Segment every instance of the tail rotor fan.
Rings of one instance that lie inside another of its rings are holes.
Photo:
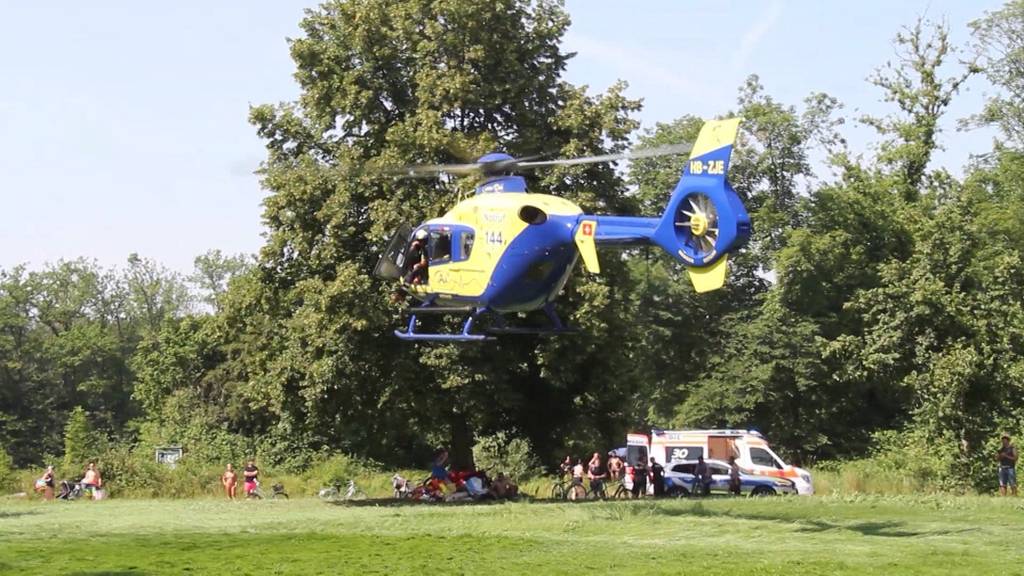
[[[703,193],[697,192],[690,194],[679,203],[675,217],[675,224],[680,242],[681,248],[692,260],[700,262],[713,257],[716,252],[720,230],[718,211],[712,199]]]

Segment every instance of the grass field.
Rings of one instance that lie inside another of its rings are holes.
[[[210,500],[112,500],[97,502],[0,501],[0,574],[248,574],[265,576],[279,574],[532,574],[684,574],[740,576],[750,574],[1024,574],[1024,500],[937,496],[933,497],[835,497],[648,501],[565,504],[548,502],[456,505],[327,504],[310,498],[289,501],[229,502]]]

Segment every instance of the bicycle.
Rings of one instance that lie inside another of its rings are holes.
[[[272,499],[289,499],[289,497],[282,483],[277,483],[271,486],[271,492],[269,495],[262,492],[261,483],[256,479],[254,489],[246,494],[246,499],[255,499],[259,500],[267,498]]]
[[[586,497],[589,499],[600,500],[606,500],[608,497],[605,485],[605,481],[601,480],[595,488],[593,480],[591,483],[591,487],[588,492]]]
[[[590,493],[582,482],[573,482],[569,487],[565,498],[570,501],[581,501],[587,499],[590,495]]]
[[[550,496],[551,500],[564,500],[568,499],[568,492],[570,484],[565,481],[565,479],[560,477],[559,479],[554,482],[551,487]]]
[[[625,486],[620,480],[613,494],[612,498],[616,500],[625,499],[631,499],[634,497],[632,491]]]
[[[350,479],[347,486],[346,490],[342,492],[340,482],[336,482],[332,486],[321,489],[318,493],[320,499],[326,501],[331,501],[342,500],[346,501],[367,499],[368,495],[360,488],[356,484],[354,480]]]

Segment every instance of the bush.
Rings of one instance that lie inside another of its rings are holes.
[[[70,414],[66,423],[64,433],[64,440],[65,450],[63,464],[66,471],[83,470],[88,462],[95,460],[105,450],[106,440],[101,434],[94,431],[88,420],[86,411],[79,405]]]
[[[525,482],[532,478],[541,474],[541,467],[528,440],[513,436],[505,432],[499,432],[493,435],[481,437],[474,447],[473,452],[474,459],[478,468],[488,471],[492,476],[502,472],[519,482]]]
[[[922,432],[909,430],[904,432],[886,431],[874,435],[874,448],[870,457],[849,461],[820,463],[813,471],[816,492],[823,494],[877,494],[884,495],[950,492],[963,493],[980,487],[985,482],[978,470],[985,467],[978,463],[983,455],[964,455],[955,441],[950,439],[926,437]]]
[[[13,461],[4,446],[0,445],[0,493],[5,493],[9,491],[13,491],[17,489],[17,476],[13,468]]]

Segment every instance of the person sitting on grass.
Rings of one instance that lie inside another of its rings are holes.
[[[46,500],[54,500],[54,494],[55,483],[54,476],[54,469],[52,465],[47,467],[45,473],[35,482],[35,491],[43,494],[43,498]]]
[[[507,478],[503,472],[499,472],[491,485],[490,490],[491,494],[496,498],[505,498],[510,499],[515,498],[518,494],[518,487]]]

